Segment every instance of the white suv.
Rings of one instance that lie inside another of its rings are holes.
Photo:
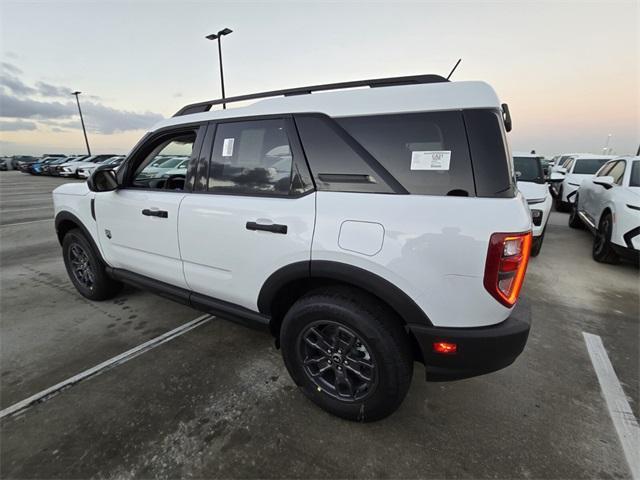
[[[555,206],[557,211],[564,212],[569,211],[570,207],[574,200],[575,195],[582,182],[589,179],[609,160],[616,157],[604,155],[579,154],[571,157],[556,172],[551,174],[551,181],[558,184],[557,195],[555,199]]]
[[[592,253],[594,259],[599,262],[616,263],[620,256],[627,257],[638,263],[640,248],[640,157],[620,157],[606,163],[591,180],[583,181],[576,195],[569,221],[569,225],[574,228],[588,227],[595,235]]]
[[[548,220],[550,215],[552,204],[552,198],[546,181],[542,164],[542,157],[536,154],[522,153],[515,152],[513,157],[515,174],[516,174],[517,186],[524,196],[530,208],[532,219],[533,233],[531,256],[537,256],[541,249]]]
[[[151,130],[134,148],[117,172],[98,168],[86,183],[65,184],[54,191],[55,223],[69,277],[82,296],[98,301],[115,296],[122,281],[146,288],[205,311],[267,329],[275,336],[290,374],[305,395],[331,413],[353,420],[368,421],[386,417],[400,405],[410,385],[414,360],[425,364],[427,380],[459,379],[498,370],[512,363],[524,349],[530,327],[526,308],[514,308],[522,285],[531,247],[531,217],[524,197],[517,191],[506,135],[511,123],[506,105],[501,105],[491,86],[481,82],[450,82],[440,76],[428,75],[315,86],[235,97],[189,105]],[[153,167],[158,158],[184,156],[190,158],[186,172],[166,176]],[[261,98],[251,106],[212,111],[211,106]]]

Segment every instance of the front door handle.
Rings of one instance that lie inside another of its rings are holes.
[[[288,229],[287,225],[277,224],[259,224],[255,222],[251,221],[246,223],[246,229],[255,231],[260,230],[275,233],[283,234],[287,234],[287,229]]]
[[[160,210],[142,209],[142,214],[146,216],[153,216],[163,218],[168,218],[168,212],[166,211]]]

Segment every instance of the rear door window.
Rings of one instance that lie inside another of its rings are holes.
[[[419,113],[348,117],[335,120],[363,147],[411,194],[475,196],[473,175],[463,119],[460,112],[434,112],[429,113]]]

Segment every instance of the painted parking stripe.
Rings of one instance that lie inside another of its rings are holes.
[[[18,209],[0,209],[0,213],[12,213],[30,211],[36,210],[53,209],[53,205],[46,205],[48,206],[33,207]]]
[[[53,218],[48,218],[46,219],[36,220],[32,221],[22,222],[12,223],[8,223],[0,225],[0,227],[5,227],[23,225],[36,223],[53,221]]]
[[[176,328],[112,358],[31,396],[1,411],[0,412],[0,419],[9,415],[13,415],[31,407],[36,404],[41,403],[51,398],[62,391],[92,377],[96,376],[108,370],[124,363],[173,339],[210,321],[214,318],[213,315],[205,314]]]
[[[600,337],[596,335],[583,332],[588,352],[601,387],[610,415],[623,448],[624,453],[634,480],[640,480],[640,428],[613,368]]]

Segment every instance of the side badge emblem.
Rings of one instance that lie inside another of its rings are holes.
[[[108,239],[111,239],[112,237],[111,231],[107,229],[105,229],[105,234]]]

